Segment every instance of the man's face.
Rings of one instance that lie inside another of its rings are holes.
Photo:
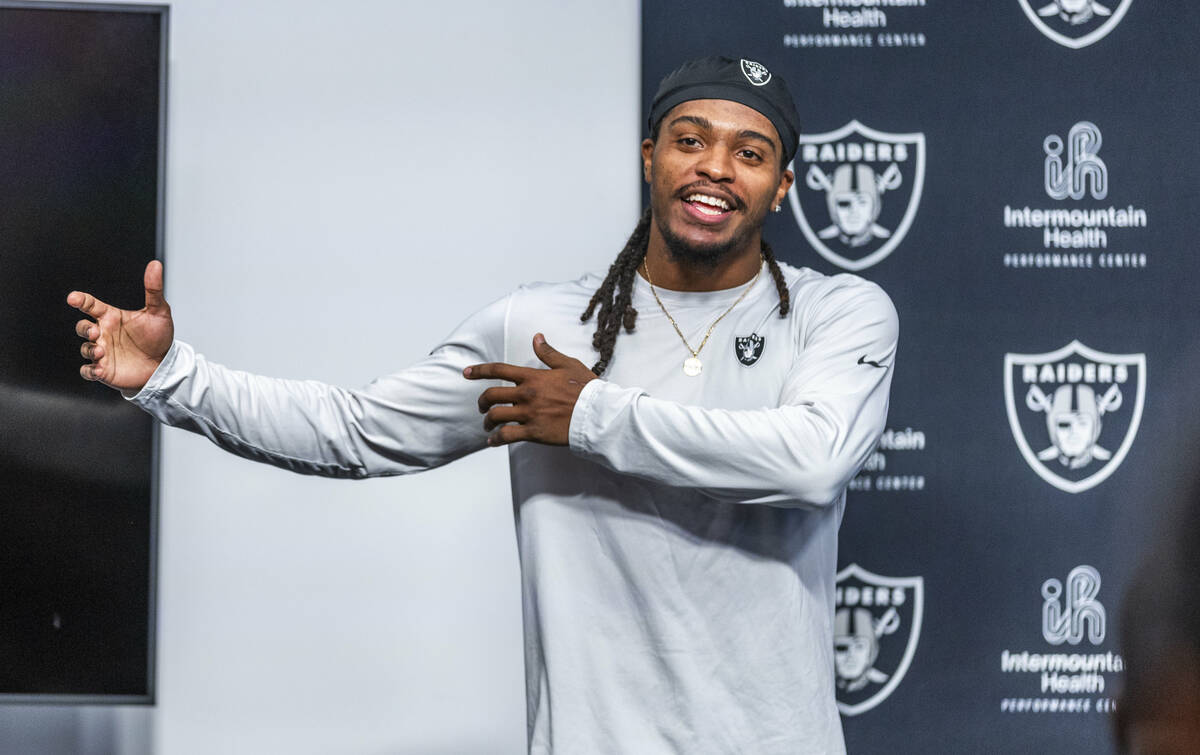
[[[1092,415],[1082,412],[1063,412],[1056,415],[1054,419],[1055,436],[1054,441],[1057,446],[1065,456],[1072,458],[1082,455],[1094,443],[1097,419]]]
[[[836,215],[835,222],[844,233],[851,236],[857,236],[865,232],[875,220],[875,208],[872,196],[864,192],[849,191],[840,193],[834,197],[834,206]]]
[[[835,639],[835,663],[837,675],[843,679],[852,680],[861,677],[869,668],[872,661],[871,656],[871,641],[867,638],[851,635],[837,635]]]
[[[731,253],[744,251],[752,243],[756,244],[766,213],[783,199],[794,178],[790,170],[781,170],[782,148],[772,122],[756,110],[728,100],[696,100],[680,104],[668,112],[660,124],[657,140],[646,139],[642,145],[644,176],[650,186],[651,206],[656,228],[674,257],[713,265]]]

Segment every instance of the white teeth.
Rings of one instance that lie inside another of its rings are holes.
[[[685,201],[701,203],[727,211],[731,209],[729,203],[722,199],[707,195],[697,193],[687,197]],[[715,212],[710,214],[720,214]]]

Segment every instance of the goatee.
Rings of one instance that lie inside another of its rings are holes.
[[[756,228],[749,224],[725,241],[702,245],[692,244],[673,232],[668,223],[661,218],[663,214],[654,213],[654,220],[671,258],[677,262],[713,269],[717,267],[723,260],[743,247]]]

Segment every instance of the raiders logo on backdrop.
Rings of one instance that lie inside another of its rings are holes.
[[[1056,351],[1043,354],[1005,354],[1005,398],[1010,427],[1022,455],[1033,470],[1047,482],[1064,492],[1077,493],[1090,489],[1108,478],[1120,466],[1133,442],[1141,420],[1145,394],[1146,366],[1145,354],[1112,355],[1091,349],[1076,340]]]
[[[853,563],[836,575],[834,642],[837,704],[842,715],[853,716],[873,709],[894,692],[909,668],[918,643],[923,613],[923,577],[894,578],[876,575]]]
[[[1023,12],[1043,34],[1054,41],[1069,48],[1078,49],[1089,45],[1105,37],[1123,18],[1132,0],[1116,0],[1116,5],[1102,3],[1095,0],[1019,0]]]
[[[742,71],[750,83],[756,86],[762,86],[768,83],[772,76],[766,67],[759,63],[741,58],[740,63]]]
[[[750,366],[756,363],[764,350],[765,338],[753,332],[750,336],[735,338],[735,353],[738,359],[743,365]]]
[[[787,194],[801,231],[816,251],[829,261],[845,269],[856,271],[872,266],[888,256],[903,240],[916,214],[922,192],[925,168],[925,139],[923,133],[891,134],[869,128],[855,120],[835,131],[822,134],[801,135],[799,151],[791,166],[798,179]]]

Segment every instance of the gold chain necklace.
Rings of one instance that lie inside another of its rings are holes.
[[[643,258],[643,266],[650,289],[656,301],[670,322],[692,356],[683,362],[683,372],[690,377],[698,376],[702,371],[703,365],[698,355],[708,341],[717,324],[736,307],[754,286],[760,276],[765,260],[760,253],[760,266],[752,279],[735,301],[709,326],[703,340],[697,348],[693,349],[683,334],[677,322],[670,314],[656,292],[650,273],[647,260]]]

